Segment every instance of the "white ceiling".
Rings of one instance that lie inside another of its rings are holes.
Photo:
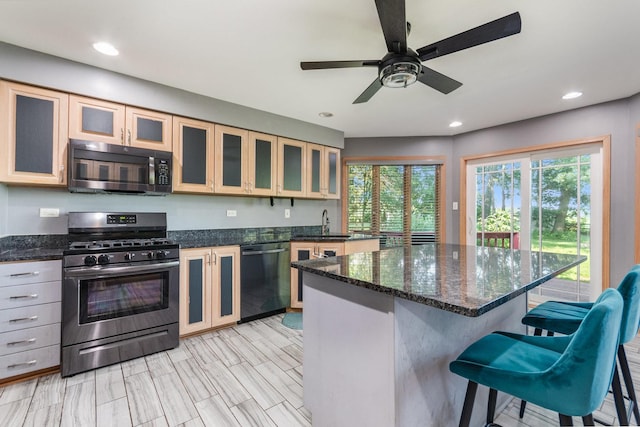
[[[298,62],[322,60],[375,60],[384,57],[386,48],[373,0],[0,0],[0,37],[2,41],[228,101],[344,131],[346,137],[434,135],[450,135],[629,96],[640,92],[640,1],[636,0],[407,0],[406,14],[413,27],[407,43],[413,50],[519,10],[522,18],[522,33],[426,62],[426,65],[463,83],[462,87],[446,96],[420,83],[401,89],[382,88],[368,103],[355,105],[351,102],[375,79],[376,67],[302,71]],[[121,51],[118,57],[105,57],[90,47],[95,41],[110,41]],[[585,94],[580,98],[564,102],[560,96],[575,89]],[[447,126],[454,119],[464,123],[454,130]],[[320,118],[318,112],[333,112],[333,118]]]

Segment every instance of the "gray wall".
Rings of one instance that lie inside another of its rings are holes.
[[[634,168],[635,150],[634,128],[640,121],[640,94],[630,98],[482,130],[454,136],[449,139],[415,138],[345,139],[344,156],[415,155],[426,153],[447,156],[447,216],[446,241],[454,243],[459,242],[459,211],[452,211],[450,202],[461,202],[460,187],[460,161],[462,157],[517,148],[607,135],[611,136],[611,245],[610,257],[611,267],[610,284],[615,287],[633,263],[634,237]]]
[[[243,128],[342,148],[345,135],[340,131],[204,96],[98,68],[52,56],[0,42],[0,78],[8,79],[17,81],[136,106]]]
[[[166,196],[154,196],[70,193],[63,189],[8,187],[0,186],[0,201],[5,196],[7,200],[5,214],[0,213],[0,221],[4,215],[4,235],[67,234],[67,213],[71,211],[135,211],[166,212],[169,230],[208,229],[282,226],[320,225],[322,209],[327,209],[331,220],[332,230],[338,230],[339,203],[335,200],[327,201],[295,199],[293,208],[289,199],[274,199],[274,207],[270,206],[269,198],[194,195],[173,194]],[[39,208],[60,208],[60,216],[56,218],[39,218]],[[237,210],[237,217],[226,217],[226,210]],[[284,209],[290,209],[291,218],[286,219],[284,215]]]

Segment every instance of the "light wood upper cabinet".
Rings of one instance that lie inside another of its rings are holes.
[[[291,139],[278,137],[278,179],[276,195],[286,197],[306,197],[306,192],[306,149],[307,143]]]
[[[66,158],[68,134],[68,94],[0,80],[0,181],[30,184],[62,186],[66,185]]]
[[[172,115],[85,97],[70,95],[69,106],[69,137],[71,138],[151,149],[166,151],[172,151]]]
[[[215,192],[224,194],[270,196],[275,194],[277,155],[277,137],[269,135],[221,125],[216,125],[215,138]]]
[[[277,166],[277,155],[278,145],[276,136],[254,132],[249,132],[249,141],[248,145],[249,153],[248,159],[249,163],[248,170],[248,178],[250,194],[255,195],[271,196],[276,194]]]
[[[306,170],[307,188],[306,196],[310,198],[339,199],[339,164],[340,154],[339,149],[315,144],[307,144],[307,166]]]
[[[173,120],[173,192],[213,193],[214,189],[214,125],[210,123],[176,116]]]
[[[243,129],[220,125],[215,125],[215,192],[223,194],[249,194],[248,173],[248,131]]]

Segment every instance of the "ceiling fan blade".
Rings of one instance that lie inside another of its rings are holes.
[[[300,66],[302,70],[326,69],[343,68],[359,67],[372,66],[378,66],[381,60],[353,60],[351,61],[323,61],[301,62]]]
[[[405,0],[375,0],[376,5],[382,29],[386,43],[388,52],[403,53],[407,52],[407,27],[405,9]]]
[[[509,36],[519,33],[521,30],[521,20],[519,12],[514,13],[482,25],[434,43],[423,47],[417,50],[418,55],[421,61],[424,61],[452,53]]]
[[[463,84],[428,67],[423,66],[418,77],[418,81],[444,94],[447,94],[460,87]]]
[[[352,104],[357,104],[367,102],[382,86],[382,84],[378,78],[376,78],[365,90]]]

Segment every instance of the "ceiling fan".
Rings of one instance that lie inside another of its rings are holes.
[[[358,60],[301,62],[300,67],[305,70],[378,66],[378,76],[353,103],[357,104],[366,102],[383,86],[394,88],[405,87],[418,81],[443,93],[447,94],[461,86],[460,82],[422,65],[422,62],[519,33],[521,29],[520,13],[516,12],[418,49],[415,51],[407,47],[407,37],[411,27],[405,16],[405,0],[375,0],[378,13],[388,52],[381,60]]]

